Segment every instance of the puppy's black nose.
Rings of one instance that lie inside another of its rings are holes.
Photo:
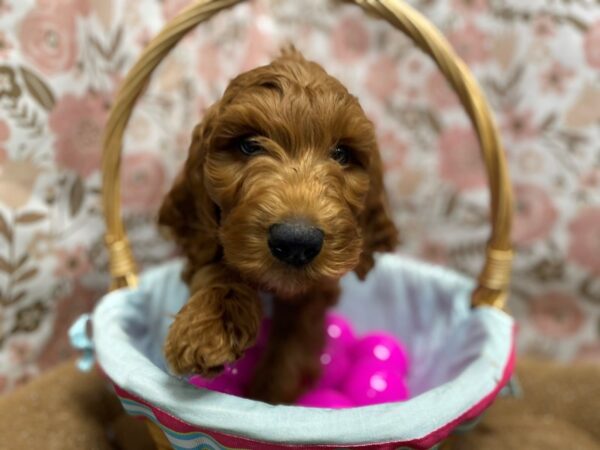
[[[313,226],[300,222],[290,222],[286,223],[279,223],[272,225],[269,229],[269,234],[268,243],[272,255],[281,261],[293,266],[298,267],[304,266],[313,260],[319,253],[323,245],[324,235],[323,231]]]

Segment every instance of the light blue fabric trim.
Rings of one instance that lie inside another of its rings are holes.
[[[98,360],[106,373],[121,387],[191,424],[254,439],[273,442],[352,444],[413,440],[427,435],[466,412],[494,389],[502,375],[511,350],[513,320],[503,312],[490,308],[470,309],[469,301],[474,282],[453,272],[393,255],[382,255],[365,281],[361,283],[352,273],[343,279],[339,310],[350,318],[360,332],[376,328],[393,332],[403,340],[412,356],[413,368],[408,382],[414,397],[407,402],[341,410],[312,409],[290,406],[276,406],[195,388],[165,372],[161,348],[172,317],[186,301],[188,290],[180,280],[181,262],[172,262],[143,274],[138,289],[114,291],[103,298],[93,315],[94,335]]]
[[[80,352],[80,356],[77,360],[77,367],[84,372],[88,372],[93,366],[95,361],[94,350],[94,346],[92,341],[87,334],[87,326],[91,318],[91,314],[83,314],[70,326],[68,333],[71,345],[71,346]]]

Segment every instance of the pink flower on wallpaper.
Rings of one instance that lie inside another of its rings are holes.
[[[528,140],[537,137],[539,133],[533,122],[533,113],[529,110],[524,110],[518,111],[514,109],[511,109],[504,112],[502,116],[502,130],[505,137],[510,138],[516,141]]]
[[[342,62],[347,62],[354,61],[361,58],[367,53],[370,43],[370,38],[368,30],[365,26],[363,19],[355,16],[347,16],[338,21],[332,33],[331,43],[333,56]]]
[[[391,195],[391,200],[395,208],[404,208],[403,202],[401,197],[405,198],[414,195],[427,179],[427,174],[422,170],[418,168],[408,167],[404,167],[396,183],[392,186],[393,190],[393,195]]]
[[[489,7],[487,0],[452,0],[452,5],[453,9],[461,13],[465,13],[474,12],[481,13],[487,11]]]
[[[452,184],[460,190],[465,190],[483,187],[486,183],[486,177],[483,166],[479,143],[476,136],[471,128],[457,126],[444,130],[440,136],[438,142],[438,146],[440,154],[439,161],[439,172],[441,177]]]
[[[393,59],[385,55],[378,58],[369,66],[365,81],[365,86],[372,95],[382,101],[392,96],[399,85],[398,79],[399,79],[396,63]]]
[[[125,208],[128,212],[141,213],[151,212],[158,207],[164,194],[166,176],[164,167],[162,162],[154,153],[148,152],[141,152],[133,154],[127,155],[123,159],[122,168],[122,201]]]
[[[548,236],[552,230],[558,217],[558,212],[548,192],[541,187],[531,184],[516,184],[514,187],[515,201],[515,214],[513,222],[512,237],[516,244],[527,246]]]
[[[555,60],[550,67],[541,74],[541,85],[544,90],[561,94],[565,93],[567,82],[575,75],[574,71]]]
[[[8,125],[5,120],[0,120],[0,143],[2,143],[8,140],[10,136],[10,129]]]
[[[101,138],[108,112],[106,103],[100,96],[87,94],[83,97],[78,97],[68,94],[58,100],[49,117],[49,124],[52,131],[56,134],[55,147],[55,162],[60,166],[74,171],[85,177],[91,174],[99,168],[101,156]]]
[[[378,136],[378,143],[384,167],[386,171],[396,171],[402,168],[408,149],[406,143],[401,139],[392,131],[386,131]]]
[[[585,315],[580,306],[577,298],[568,294],[560,292],[549,292],[532,298],[529,302],[529,309],[530,319],[539,332],[547,336],[555,338],[561,338],[570,336],[579,331],[585,322]]]
[[[592,68],[600,69],[600,21],[595,21],[589,28],[584,38],[584,50],[587,62]]]
[[[187,156],[191,141],[192,135],[192,130],[181,129],[176,133],[172,149],[173,161],[183,162]],[[206,106],[199,112],[198,117],[202,117],[206,111]]]
[[[583,188],[588,189],[600,189],[600,169],[593,169],[583,174],[580,179],[580,184]]]
[[[432,104],[438,108],[449,108],[457,106],[460,104],[458,97],[444,77],[437,69],[434,69],[428,77],[426,84],[428,97]]]
[[[37,0],[37,7],[40,8],[56,9],[60,11],[67,11],[71,13],[77,13],[83,15],[88,15],[91,11],[91,7],[90,0]]]
[[[32,62],[35,67],[47,74],[52,74],[67,71],[74,66],[77,55],[77,46],[75,30],[76,5],[72,5],[72,11],[68,7],[55,9],[45,8],[36,8],[31,10],[20,24],[19,39],[23,55]]]
[[[465,62],[472,65],[484,62],[489,58],[490,54],[491,41],[490,36],[476,26],[473,22],[469,21],[460,29],[454,31],[447,37],[455,50]]]
[[[6,0],[1,0],[0,3],[0,15],[10,13],[12,10],[12,5]],[[0,390],[1,392],[1,388]]]
[[[589,207],[580,211],[573,221],[569,224],[570,240],[568,255],[570,260],[586,268],[596,275],[600,275],[600,207]]]
[[[144,29],[139,30],[135,38],[135,42],[139,45],[140,48],[144,48],[148,45],[151,40],[153,36],[152,32],[147,28],[142,28]]]
[[[200,48],[198,60],[198,72],[203,83],[208,83],[217,81],[222,79],[222,70],[219,57],[219,46],[212,42],[208,42]]]
[[[550,15],[546,13],[541,13],[536,16],[533,21],[533,30],[536,36],[543,39],[552,37],[555,32],[555,19]]]
[[[13,46],[6,36],[5,32],[0,32],[0,59],[2,59],[6,58],[9,52],[13,47]]]
[[[91,263],[89,259],[86,247],[80,245],[75,248],[67,250],[65,249],[61,249],[57,250],[55,255],[57,260],[57,265],[54,272],[54,276],[74,279],[78,279],[90,271],[91,267]]]
[[[190,0],[163,0],[163,16],[167,22],[173,18],[186,7],[190,5],[192,1]]]
[[[257,23],[253,23],[249,28],[245,37],[246,46],[244,50],[240,68],[241,71],[246,71],[268,62],[270,52],[273,46],[273,41],[272,37],[265,33]]]

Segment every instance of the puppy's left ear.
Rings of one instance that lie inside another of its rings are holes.
[[[216,114],[216,106],[212,106],[206,113],[203,120],[194,130],[187,160],[181,172],[177,177],[171,189],[164,199],[158,214],[158,222],[176,242],[187,258],[187,265],[183,275],[184,281],[189,282],[193,274],[204,265],[214,262],[220,257],[220,244],[218,238],[219,211],[217,206],[211,199],[206,190],[204,175],[204,166],[209,145],[208,138],[212,122]]]
[[[374,156],[371,166],[370,173],[370,189],[367,195],[366,206],[361,218],[361,224],[363,232],[363,250],[358,264],[354,270],[360,279],[364,279],[374,264],[374,252],[390,252],[394,250],[399,242],[398,231],[392,219],[386,191],[384,186],[382,164],[379,154],[378,149],[375,149]]]

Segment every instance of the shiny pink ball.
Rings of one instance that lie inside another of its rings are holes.
[[[347,347],[354,345],[356,341],[355,335],[349,322],[339,315],[338,314],[328,313],[325,320],[326,342],[334,342],[338,345],[341,345]]]
[[[340,343],[335,341],[329,341],[320,356],[321,375],[315,386],[319,388],[336,388],[343,380],[347,375],[351,367],[351,361],[348,348]]]
[[[409,368],[409,362],[406,350],[402,346],[397,338],[389,334],[381,332],[366,335],[356,343],[352,350],[352,357],[356,363],[365,362],[380,363],[384,367],[390,367],[395,369],[402,375],[407,375]]]
[[[391,402],[403,401],[409,399],[409,392],[402,376],[398,371],[382,366],[380,362],[374,362],[365,361],[357,363],[351,370],[351,373],[346,380],[342,391],[355,405],[360,406]]]
[[[296,403],[297,405],[309,407],[331,408],[333,409],[348,408],[354,406],[352,402],[348,398],[348,397],[341,393],[332,389],[314,389],[304,394]]]
[[[263,352],[263,349],[257,347],[253,347],[248,350],[245,353],[238,361],[227,365],[224,371],[218,378],[225,377],[231,381],[231,383],[245,388],[250,383],[257,365]]]

